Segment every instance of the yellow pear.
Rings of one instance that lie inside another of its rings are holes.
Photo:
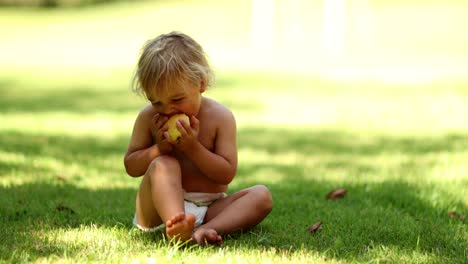
[[[181,136],[181,134],[179,131],[176,126],[176,122],[179,120],[183,120],[188,124],[190,124],[189,118],[187,115],[183,114],[177,114],[170,117],[167,122],[168,128],[168,132],[170,140],[171,141],[176,143]]]

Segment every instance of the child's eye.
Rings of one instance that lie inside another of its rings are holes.
[[[171,100],[174,102],[179,102],[183,100],[185,98],[176,98]]]
[[[152,102],[151,105],[152,103],[153,107],[159,107],[163,104],[160,102]]]

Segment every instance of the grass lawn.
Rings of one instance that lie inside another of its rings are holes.
[[[251,231],[226,237],[222,247],[183,247],[169,244],[160,233],[145,234],[132,227],[135,196],[140,180],[126,176],[122,161],[135,117],[145,102],[128,89],[132,70],[124,58],[116,68],[107,68],[98,63],[86,70],[87,60],[76,55],[78,66],[69,68],[73,61],[61,68],[62,61],[46,61],[41,54],[26,53],[45,63],[27,64],[24,56],[15,67],[14,56],[4,52],[6,60],[0,62],[0,203],[0,262],[70,262],[229,263],[369,263],[467,263],[468,233],[466,220],[449,217],[449,211],[466,217],[468,210],[468,80],[454,79],[409,84],[378,81],[335,81],[307,76],[218,71],[217,86],[205,93],[232,108],[238,123],[239,171],[228,193],[256,184],[266,184],[272,191],[275,207],[267,219]],[[73,17],[71,10],[60,11],[49,17],[35,10],[10,11],[9,15],[25,33],[34,33],[37,25],[53,24],[63,17],[72,29],[82,16]],[[337,188],[345,188],[349,193],[342,199],[334,201],[325,199],[326,193]],[[308,232],[308,226],[323,221],[322,228],[314,233]],[[99,16],[98,10],[80,10],[93,19]],[[22,48],[7,41],[2,43],[18,53]],[[60,31],[57,25],[45,33],[51,36]],[[120,11],[111,10],[107,16],[121,16]],[[103,36],[103,45],[117,36]],[[18,19],[28,11],[34,18]],[[21,39],[11,31],[8,37]],[[134,40],[124,39],[131,48]],[[42,38],[38,46],[48,44]],[[7,19],[0,15],[0,23]]]
[[[263,263],[325,261],[346,262],[351,261],[366,262],[370,261],[455,263],[466,260],[468,237],[466,222],[448,217],[448,212],[467,213],[468,159],[468,142],[466,123],[461,122],[468,110],[468,92],[455,85],[440,87],[436,85],[409,89],[398,87],[375,87],[376,83],[353,85],[296,78],[293,89],[296,93],[285,96],[283,86],[290,81],[269,76],[221,74],[218,78],[218,86],[206,94],[228,104],[238,116],[240,170],[229,192],[261,182],[271,188],[275,203],[274,211],[260,226],[245,234],[226,237],[222,248],[179,248],[167,244],[161,233],[145,234],[133,228],[131,222],[134,211],[134,199],[139,180],[126,176],[122,162],[133,120],[143,101],[128,91],[123,77],[93,85],[94,78],[87,84],[72,79],[45,81],[38,88],[33,80],[23,81],[2,76],[0,105],[2,124],[0,128],[0,211],[1,215],[0,232],[3,242],[0,247],[0,258],[4,261],[83,261],[96,260],[116,262],[138,259],[147,261]],[[342,200],[328,201],[324,195],[336,188],[346,188],[349,194]],[[307,232],[309,225],[323,220],[323,228],[314,234]],[[257,87],[251,97],[251,87]]]

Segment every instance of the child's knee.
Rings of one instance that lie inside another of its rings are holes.
[[[159,156],[153,160],[150,164],[146,173],[147,176],[154,177],[154,176],[170,174],[180,173],[180,166],[178,160],[173,157],[164,155],[163,156]]]
[[[267,187],[263,185],[258,185],[253,187],[255,195],[257,198],[257,205],[259,209],[260,209],[267,214],[272,211],[273,205],[273,201],[271,193]]]

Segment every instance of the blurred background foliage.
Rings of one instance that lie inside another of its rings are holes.
[[[10,129],[20,120],[37,123],[47,116],[30,118],[29,111],[58,112],[62,111],[90,113],[96,110],[109,114],[114,111],[122,113],[114,117],[127,121],[118,130],[127,132],[137,110],[144,100],[127,100],[135,97],[128,88],[140,48],[145,41],[159,34],[177,30],[187,33],[197,40],[205,49],[217,75],[215,87],[210,95],[216,97],[235,111],[241,125],[263,123],[278,126],[327,126],[373,128],[385,131],[402,130],[429,131],[451,129],[463,129],[466,116],[464,97],[467,93],[468,59],[468,34],[464,34],[468,18],[466,14],[468,3],[464,1],[416,0],[407,1],[369,0],[290,0],[205,0],[195,1],[173,0],[152,1],[118,1],[85,6],[81,8],[32,8],[0,7],[0,83],[3,129]],[[106,129],[91,122],[85,127]],[[75,119],[86,120],[81,115]]]
[[[0,6],[6,6],[29,7],[51,8],[64,7],[76,7],[94,5],[98,4],[114,2],[119,1],[132,1],[132,0],[0,0]],[[138,0],[133,0],[134,1]]]
[[[137,54],[144,41],[159,34],[174,30],[183,31],[191,35],[205,47],[215,67],[228,71],[253,71],[303,74],[320,78],[345,80],[360,79],[405,82],[425,82],[442,79],[463,78],[468,75],[468,37],[465,33],[467,2],[457,0],[413,0],[409,1],[367,0],[312,0],[238,0],[169,1],[53,0],[0,0],[0,4],[16,6],[0,8],[0,65],[9,68],[41,70],[57,67],[61,70],[133,68]],[[80,7],[84,8],[18,8],[22,5],[35,6]]]

